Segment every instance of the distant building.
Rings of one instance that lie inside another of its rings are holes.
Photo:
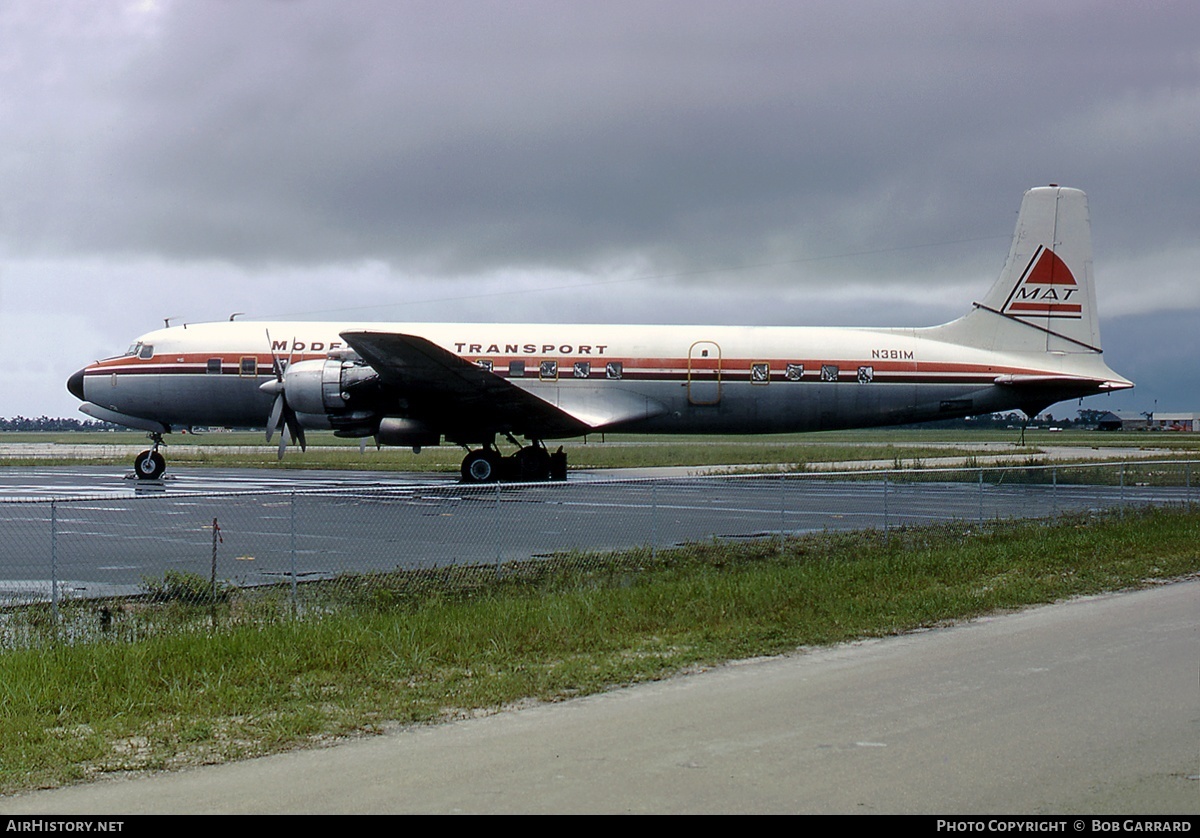
[[[1104,412],[1096,418],[1096,427],[1101,430],[1113,431],[1118,430],[1167,431],[1200,432],[1200,413],[1156,413],[1149,416],[1138,413],[1124,413]]]
[[[1144,415],[1133,413],[1118,413],[1106,411],[1097,418],[1097,429],[1108,431],[1127,430],[1145,430],[1148,426],[1148,420]]]
[[[1200,413],[1163,413],[1155,412],[1148,421],[1148,427],[1152,430],[1164,430],[1194,432],[1200,432]]]

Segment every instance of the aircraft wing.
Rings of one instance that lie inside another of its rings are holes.
[[[396,388],[409,401],[412,413],[447,428],[468,428],[493,432],[516,432],[539,438],[552,438],[581,435],[594,429],[594,425],[530,393],[501,377],[459,357],[424,338],[409,334],[367,331],[346,331],[341,336],[379,375],[382,381]]]

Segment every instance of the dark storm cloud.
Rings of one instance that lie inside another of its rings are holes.
[[[1050,181],[1084,188],[1090,195],[1105,345],[1127,349],[1111,365],[1140,383],[1131,399],[1162,392],[1194,404],[1200,393],[1158,362],[1183,340],[1175,330],[1200,315],[1199,245],[1200,6],[1188,3],[1062,2],[604,2],[238,2],[6,0],[0,9],[0,350],[15,356],[55,333],[54,372],[0,372],[9,403],[0,413],[75,410],[61,382],[83,362],[121,348],[165,317],[224,319],[229,313],[410,319],[926,325],[961,313],[1001,270],[1023,189]]]
[[[617,3],[168,3],[99,64],[107,71],[78,83],[94,98],[84,113],[64,114],[78,130],[77,165],[45,185],[75,194],[67,213],[36,220],[56,247],[83,252],[132,252],[184,259],[218,258],[249,263],[325,263],[374,257],[401,269],[450,274],[514,265],[585,269],[641,257],[667,270],[792,258],[1007,233],[1022,189],[1049,180],[1081,185],[1115,207],[1140,194],[1154,221],[1153,230],[1114,225],[1108,246],[1135,249],[1195,231],[1197,58],[1193,37],[1200,15],[1182,3],[1146,13],[1123,4],[1010,4],[998,9],[963,4]],[[844,268],[874,273],[870,260]]]

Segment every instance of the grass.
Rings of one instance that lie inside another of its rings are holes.
[[[568,555],[510,566],[498,581],[493,567],[379,575],[333,590],[313,587],[305,598],[320,617],[290,620],[270,591],[239,593],[223,604],[219,630],[205,629],[208,608],[188,610],[176,601],[125,613],[121,619],[144,627],[130,633],[128,624],[92,641],[59,642],[0,654],[0,792],[81,781],[107,772],[166,768],[235,759],[416,722],[430,722],[503,707],[527,699],[554,701],[745,657],[791,652],[803,646],[898,633],[1000,610],[1186,576],[1200,571],[1200,511],[1163,509],[1012,524],[959,524],[897,531],[830,534],[736,545],[706,543],[650,554]],[[169,621],[186,630],[147,630],[151,620]]]
[[[977,455],[980,443],[1011,446],[1014,458],[1040,455],[1042,446],[1079,448],[1084,456],[1094,448],[1151,448],[1185,456],[1200,451],[1200,435],[1175,433],[1028,432],[1026,447],[1016,447],[1017,432],[1009,430],[876,429],[872,430],[755,436],[645,436],[625,434],[594,435],[586,439],[562,442],[573,468],[613,468],[675,466],[693,467],[767,465],[801,472],[812,464],[872,460],[890,463],[911,463],[952,456],[964,458]],[[243,432],[168,436],[168,462],[182,466],[246,467],[457,472],[463,451],[454,445],[428,448],[418,455],[401,448],[376,449],[373,445],[361,453],[355,441],[338,439],[328,432],[309,432],[306,453],[292,445],[282,463],[260,433]],[[112,447],[145,445],[145,435],[133,432],[41,433],[0,432],[0,444],[37,443],[94,447],[94,453],[73,452],[59,457],[37,458],[11,454],[2,461],[9,465],[102,464],[127,465],[132,456]]]
[[[673,465],[698,467],[728,465],[782,464],[792,470],[803,470],[809,462],[913,459],[967,454],[967,450],[947,446],[906,444],[898,446],[888,442],[835,444],[809,441],[809,435],[782,435],[747,439],[735,437],[608,437],[602,441],[597,438],[562,442],[573,468],[623,468]],[[331,433],[308,433],[308,450],[302,452],[293,445],[281,462],[272,446],[267,446],[262,435],[244,433],[196,435],[171,438],[165,454],[172,465],[184,466],[335,469],[458,472],[464,451],[456,446],[441,446],[424,449],[419,455],[402,448],[377,449],[371,444],[362,452],[356,442],[334,438]],[[58,457],[23,457],[13,454],[3,461],[10,465],[98,464],[126,465],[132,458],[127,452],[114,450],[115,446],[142,446],[145,442],[143,434],[115,433],[43,434],[0,434],[0,443],[17,441],[72,445],[84,448]],[[94,454],[85,450],[94,445]]]

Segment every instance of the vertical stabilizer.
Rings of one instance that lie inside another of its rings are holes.
[[[1024,196],[1010,253],[1000,278],[980,305],[1078,344],[1082,348],[1100,351],[1100,339],[1096,311],[1089,216],[1086,195],[1080,190],[1051,186],[1031,189]]]
[[[990,349],[1037,350],[1073,353],[1101,351],[1093,278],[1090,224],[1086,195],[1080,190],[1055,186],[1033,188],[1025,193],[1008,259],[998,280],[970,314],[939,329],[942,339]]]

